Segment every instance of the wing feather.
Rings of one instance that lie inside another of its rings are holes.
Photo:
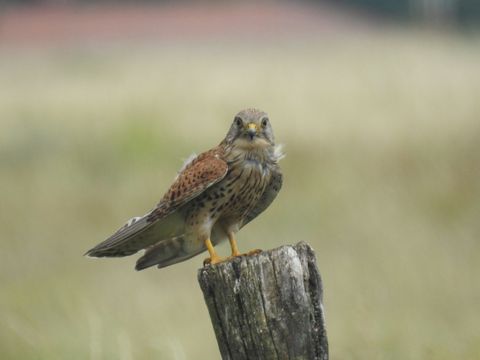
[[[88,251],[85,255],[96,257],[119,257],[133,254],[164,239],[167,233],[175,236],[179,236],[184,225],[183,220],[174,215],[175,211],[199,195],[208,188],[224,178],[228,170],[228,165],[221,157],[215,148],[200,155],[191,161],[179,174],[156,208],[142,217],[131,219],[128,223],[107,239]]]
[[[137,250],[138,242],[135,247],[127,246],[120,247],[120,245],[127,243],[132,237],[138,237],[150,227],[152,226],[152,222],[148,222],[148,217],[150,213],[140,217],[133,218],[106,240],[100,243],[93,248],[87,251],[85,255],[93,257],[118,257],[130,255],[136,253],[139,249]]]
[[[170,188],[159,203],[156,209],[153,210],[150,216],[151,219],[157,219],[166,216],[185,204],[202,193],[208,188],[215,184],[224,178],[228,171],[228,165],[220,156],[216,151],[211,151],[201,154],[195,159],[191,161],[183,171],[179,174]]]

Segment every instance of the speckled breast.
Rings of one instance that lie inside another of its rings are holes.
[[[254,161],[243,161],[235,164],[231,164],[230,168],[224,179],[207,190],[195,200],[190,212],[192,214],[200,209],[204,216],[208,216],[213,222],[220,221],[226,228],[240,223],[249,211],[255,206],[265,190],[270,178],[270,171],[259,163]]]

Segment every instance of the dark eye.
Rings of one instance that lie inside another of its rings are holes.
[[[268,118],[263,118],[263,120],[261,121],[261,125],[264,129],[268,124]]]
[[[241,118],[240,117],[236,117],[234,120],[234,122],[237,127],[241,127],[243,126],[243,122]]]

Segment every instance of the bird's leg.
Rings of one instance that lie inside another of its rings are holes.
[[[241,254],[238,249],[237,243],[233,232],[228,232],[228,236],[231,248],[232,254],[231,252],[231,257],[233,257],[240,256]]]
[[[217,255],[217,254],[209,237],[205,241],[205,245],[211,257],[204,260],[204,265],[209,264],[213,265],[221,262],[225,260],[221,258]]]
[[[232,232],[228,232],[228,237],[229,239],[232,252],[231,257],[230,255],[229,259],[234,257],[241,256],[248,256],[257,254],[263,251],[260,249],[255,249],[243,254],[239,252],[237,244],[234,233]]]

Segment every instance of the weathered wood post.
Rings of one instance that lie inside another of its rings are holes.
[[[240,257],[212,266],[207,266],[199,270],[198,279],[205,298],[220,350],[223,360],[263,359],[328,360],[328,345],[325,326],[322,298],[323,294],[321,278],[316,263],[315,255],[311,247],[304,241],[292,246],[285,246],[250,256]]]

